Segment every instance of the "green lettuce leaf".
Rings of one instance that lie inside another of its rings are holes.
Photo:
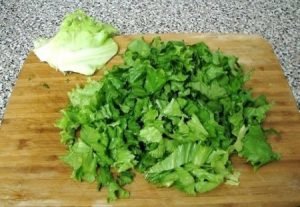
[[[97,158],[90,147],[80,140],[70,148],[70,150],[67,155],[63,156],[61,159],[73,168],[73,170],[72,177],[77,180],[82,181],[92,182],[95,180],[96,176]]]
[[[278,154],[273,152],[271,147],[269,143],[267,141],[261,126],[256,125],[249,127],[249,128],[248,132],[243,140],[243,148],[241,151],[241,155],[247,159],[254,167],[256,169],[274,160],[278,160],[280,157]]]

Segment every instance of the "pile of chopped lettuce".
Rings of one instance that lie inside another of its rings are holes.
[[[266,131],[262,125],[270,105],[264,96],[253,97],[250,90],[243,87],[249,76],[244,73],[236,57],[224,55],[221,51],[212,52],[204,43],[188,45],[181,41],[172,41],[164,42],[155,37],[149,45],[142,39],[137,39],[131,42],[123,56],[124,60],[123,64],[115,66],[99,81],[89,81],[83,88],[78,87],[69,93],[70,104],[62,111],[62,117],[56,125],[61,129],[61,142],[68,146],[68,153],[62,158],[73,170],[72,177],[78,181],[97,182],[99,187],[108,187],[108,201],[129,197],[129,192],[123,187],[133,181],[135,171],[143,173],[146,180],[160,187],[173,187],[192,195],[209,191],[223,183],[238,184],[238,173],[234,171],[230,158],[231,154],[237,154],[247,160],[256,169],[269,162],[279,159],[279,155],[273,152],[270,145],[266,139]]]
[[[101,68],[107,62],[118,52],[118,45],[111,37],[118,31],[110,25],[99,22],[87,15],[82,10],[78,10],[67,15],[64,19],[57,34],[53,37],[49,39],[45,38],[40,38],[34,42],[34,52],[38,57],[42,61],[48,62],[50,66],[64,73],[67,72],[74,72],[86,75],[90,75],[94,74],[96,70]]]

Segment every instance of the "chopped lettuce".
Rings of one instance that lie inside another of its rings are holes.
[[[73,170],[73,178],[90,182],[96,180],[100,189],[103,186],[108,188],[108,200],[112,201],[118,198],[126,198],[130,195],[123,187],[133,181],[135,170],[144,174],[147,181],[161,187],[173,187],[192,195],[209,191],[224,183],[232,185],[238,185],[239,173],[235,171],[230,160],[230,156],[235,153],[244,158],[256,169],[280,157],[273,152],[270,145],[267,141],[265,131],[262,127],[263,121],[270,106],[263,96],[253,97],[250,91],[243,87],[247,78],[235,57],[226,56],[219,51],[213,53],[203,42],[188,46],[184,42],[176,41],[163,42],[158,38],[154,38],[150,44],[141,39],[133,40],[124,54],[124,64],[114,67],[100,81],[90,81],[82,88],[76,87],[69,95],[70,103],[62,112],[62,117],[56,125],[61,129],[61,142],[68,146],[68,154],[62,158]]]
[[[99,22],[88,16],[81,10],[78,10],[67,15],[64,19],[57,34],[53,37],[48,39],[44,38],[40,38],[34,42],[34,52],[40,60],[48,62],[50,66],[62,72],[74,72],[86,75],[91,75],[98,69],[99,69],[117,53],[118,49],[118,45],[111,37],[116,33],[116,29],[109,25]]]
[[[250,127],[248,132],[245,136],[243,143],[243,146],[241,152],[242,156],[246,158],[254,167],[256,169],[274,160],[278,160],[280,157],[278,154],[273,152],[271,147],[269,143],[267,141],[264,133],[262,127],[258,125],[255,125]]]

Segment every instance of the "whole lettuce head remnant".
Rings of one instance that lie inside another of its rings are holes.
[[[53,37],[49,39],[41,38],[34,42],[34,52],[40,60],[48,62],[50,66],[55,68],[63,72],[74,72],[86,75],[91,75],[98,69],[99,69],[117,53],[118,49],[118,44],[111,38],[118,31],[110,25],[98,22],[91,17],[86,15],[82,10],[78,10],[67,15],[64,19],[57,34]]]

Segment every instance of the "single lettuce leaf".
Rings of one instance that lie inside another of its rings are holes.
[[[132,152],[125,148],[119,148],[115,150],[114,150],[112,154],[113,157],[115,161],[114,162],[112,166],[116,168],[118,172],[123,172],[133,168],[135,165],[136,164],[135,157],[132,153]]]
[[[141,57],[145,58],[149,56],[150,54],[150,46],[142,39],[136,39],[131,42],[130,42],[128,46],[128,50],[130,50],[130,51],[138,53]]]
[[[150,155],[155,158],[162,158],[166,150],[166,147],[164,142],[163,141],[162,139],[158,144],[158,146],[156,148],[149,152]]]
[[[146,143],[159,142],[162,140],[162,135],[160,131],[156,128],[152,126],[148,126],[150,127],[146,127],[140,131],[140,140]]]
[[[97,161],[95,156],[91,148],[83,142],[80,139],[78,142],[71,147],[69,153],[61,158],[63,161],[70,165],[73,169],[72,177],[77,180],[82,181],[92,182],[94,181],[96,177],[96,173]]]
[[[200,193],[208,192],[209,191],[215,188],[221,184],[224,180],[224,176],[221,174],[216,174],[208,171],[208,170],[203,169],[199,168],[201,169],[194,169],[192,172],[193,175],[197,178],[197,182],[195,184],[195,190]]]
[[[189,143],[178,146],[168,157],[167,157],[150,168],[147,172],[148,174],[153,173],[157,173],[168,170],[174,169],[181,166],[186,163],[191,162],[195,164],[196,165],[200,166],[205,163],[209,156],[212,151],[212,149],[206,146],[205,146],[198,144]]]
[[[97,98],[98,96],[96,95],[100,90],[101,89],[103,84],[99,82],[92,80],[88,80],[88,83],[90,84],[86,84],[84,88],[81,88],[78,86],[70,92],[68,93],[69,99],[71,103],[73,106],[77,106],[81,108],[93,108],[97,106],[98,105]]]
[[[246,134],[244,139],[243,140],[243,148],[241,151],[241,155],[247,159],[254,167],[256,169],[274,160],[278,160],[280,157],[278,154],[273,152],[271,146],[267,141],[265,135],[261,126],[257,125],[250,127],[247,134]]]
[[[243,148],[243,140],[248,129],[243,125],[240,129],[238,134],[237,135],[237,139],[233,145],[234,148],[239,154]]]
[[[99,69],[117,53],[118,49],[118,45],[111,37],[116,33],[116,29],[109,25],[99,22],[98,22],[91,17],[86,15],[82,10],[78,10],[65,16],[59,30],[55,36],[49,39],[41,38],[34,42],[34,52],[38,57],[42,61],[48,62],[50,66],[62,72],[74,72],[86,75],[92,75],[98,69]]]
[[[148,68],[147,71],[147,75],[145,83],[145,88],[148,93],[153,93],[161,89],[164,84],[165,84],[166,80],[167,80],[166,75],[163,69],[156,69]]]
[[[167,105],[163,111],[163,115],[164,114],[168,116],[176,116],[180,117],[182,116],[182,112],[180,108],[180,106],[177,101],[176,99],[172,98],[172,99],[168,105]]]

